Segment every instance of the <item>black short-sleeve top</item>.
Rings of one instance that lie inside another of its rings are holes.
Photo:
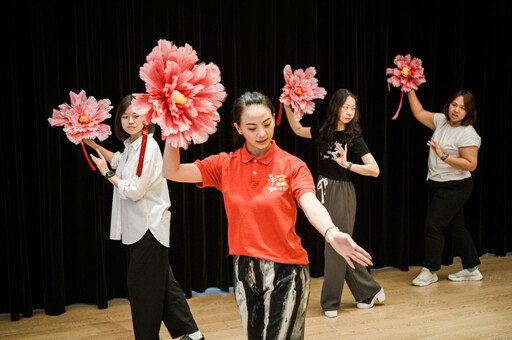
[[[332,155],[336,150],[335,144],[339,142],[343,148],[346,140],[345,131],[337,131],[335,135],[334,141],[325,153],[319,152],[319,161],[317,171],[319,175],[336,180],[343,181],[351,181],[351,171],[345,169],[337,164]],[[361,157],[371,152],[370,151],[361,134],[353,139],[351,143],[347,146],[348,151],[347,160],[355,163],[360,163]],[[311,134],[314,142],[316,143],[316,139],[318,138],[319,126],[313,126],[311,129]]]

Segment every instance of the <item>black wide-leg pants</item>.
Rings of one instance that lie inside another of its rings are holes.
[[[127,246],[129,259],[127,279],[128,292],[131,310],[134,332],[136,340],[159,339],[159,332],[162,320],[173,338],[196,332],[198,329],[182,290],[175,278],[169,263],[168,248],[159,243],[149,230],[140,241]]]

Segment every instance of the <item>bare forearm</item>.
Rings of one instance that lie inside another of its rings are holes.
[[[433,117],[434,117],[434,113],[424,110],[414,90],[408,91],[408,99],[410,106],[412,112],[415,118],[421,123],[429,128],[429,129],[434,130],[435,128]]]
[[[286,115],[290,126],[296,135],[300,137],[307,138],[312,138],[310,130],[312,128],[302,126],[302,125],[299,121],[295,120],[293,111],[292,110],[289,105],[283,105],[285,109]]]
[[[300,203],[305,215],[310,223],[314,226],[320,234],[325,235],[325,231],[330,227],[334,225],[332,220],[326,208],[321,204],[313,193],[305,193],[300,199]]]
[[[313,193],[305,193],[299,200],[305,214],[309,221],[325,238],[328,243],[330,243],[334,250],[343,257],[351,268],[354,268],[352,261],[355,261],[364,266],[371,265],[371,255],[354,242],[349,234],[342,232],[334,225],[328,212],[322,204],[321,204]]]
[[[99,150],[99,151],[103,156],[108,163],[111,163],[114,153],[92,140],[88,140],[86,143],[86,144],[95,149]]]
[[[466,171],[473,171],[475,170],[477,166],[477,162],[475,161],[471,161],[467,159],[461,157],[457,157],[449,156],[443,161],[447,164],[451,166],[456,169]]]
[[[166,142],[163,154],[163,163],[162,174],[164,178],[172,180],[173,176],[179,167],[180,163],[180,156],[179,149],[174,147],[167,143]]]
[[[379,168],[377,164],[352,164],[350,171],[354,172],[360,175],[366,176],[377,177],[379,176],[380,172]]]
[[[422,111],[424,110],[414,90],[412,90],[407,94],[408,96],[408,98],[411,110],[415,117]]]
[[[163,159],[162,176],[167,179],[177,182],[188,183],[198,183],[202,182],[202,177],[201,173],[196,165],[192,163],[185,164],[181,164],[180,157],[180,152],[179,148],[175,148],[166,142],[163,155]]]

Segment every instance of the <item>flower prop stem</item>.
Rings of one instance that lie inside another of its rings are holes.
[[[88,163],[93,171],[96,171],[95,167],[93,166],[92,162],[89,157],[84,144],[82,140],[81,143],[81,144],[83,152]]]
[[[137,177],[141,177],[144,160],[148,135],[147,125],[144,125],[142,136],[141,148],[140,150],[138,163],[136,173]]]
[[[396,120],[398,118],[399,112],[401,109],[402,103],[403,101],[404,91],[401,91],[401,97],[400,101],[399,106],[395,114],[392,118],[392,120]]]

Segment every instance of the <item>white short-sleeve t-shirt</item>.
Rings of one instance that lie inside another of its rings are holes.
[[[477,133],[473,126],[462,126],[452,127],[449,123],[444,114],[437,112],[434,116],[434,122],[435,128],[432,139],[438,143],[446,154],[453,157],[460,157],[459,147],[475,146],[479,148],[481,144],[481,138]],[[433,148],[430,148],[428,160],[428,169],[427,180],[431,180],[441,182],[456,180],[461,180],[471,176],[470,171],[459,170],[449,165],[440,159]]]

